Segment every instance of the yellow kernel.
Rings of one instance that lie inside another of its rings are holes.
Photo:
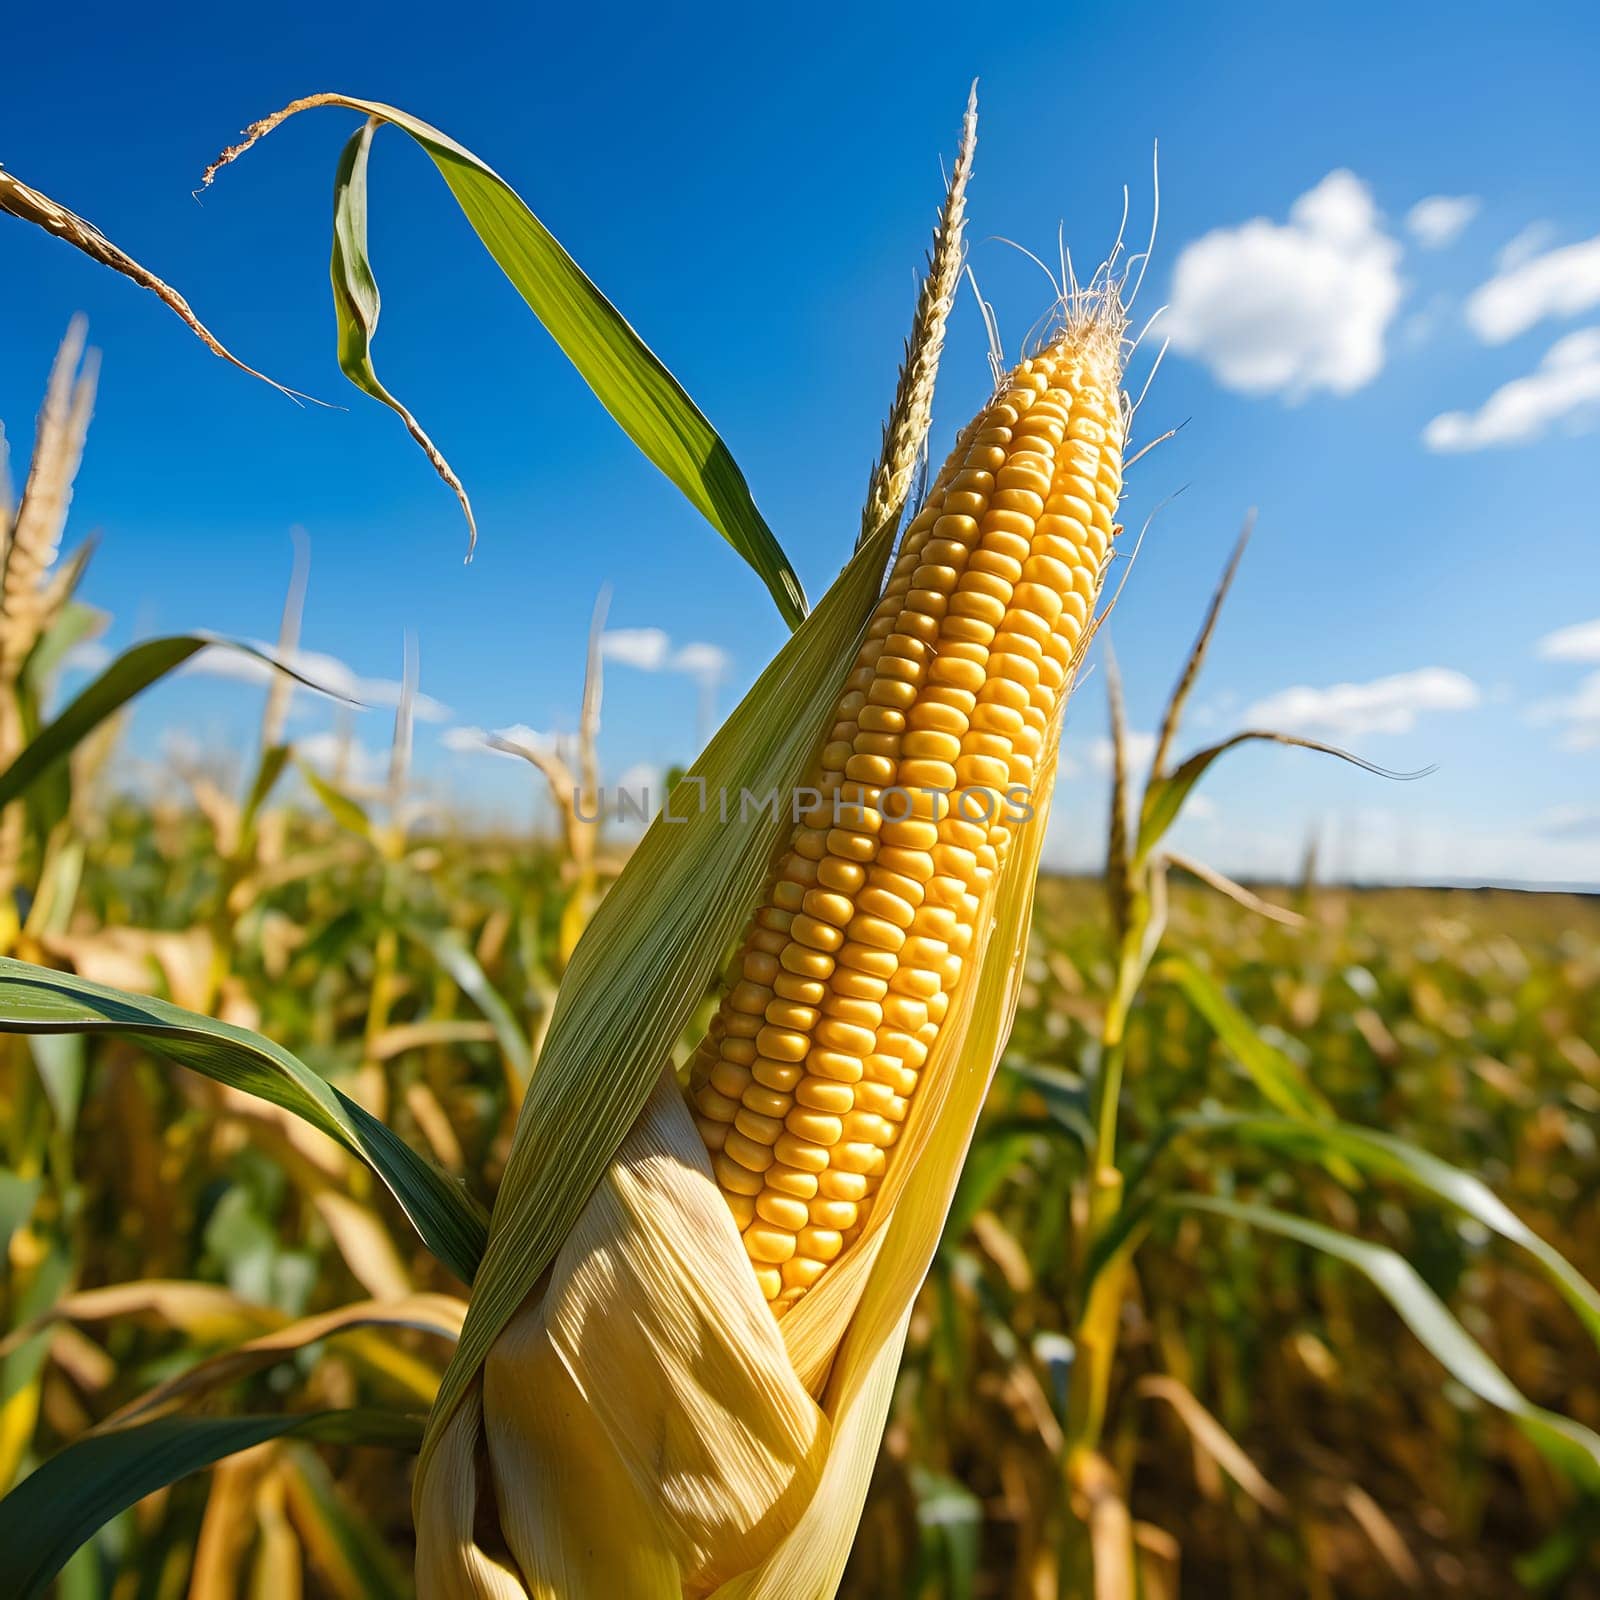
[[[836,856],[858,862],[870,861],[876,852],[877,846],[875,838],[868,832],[833,828],[828,833],[828,849]]]
[[[794,942],[786,942],[780,960],[785,970],[800,979],[810,981],[823,981],[832,974],[834,964],[832,957],[825,952]]]
[[[975,708],[971,720],[971,728],[985,732],[991,732],[1000,737],[1014,739],[1024,726],[1020,710],[986,701]]]
[[[737,1132],[755,1145],[765,1147],[771,1146],[783,1129],[784,1124],[780,1119],[762,1115],[746,1107],[741,1107],[733,1122]],[[740,1159],[739,1151],[730,1150],[736,1159]],[[766,1163],[770,1166],[770,1155]]]
[[[883,755],[859,754],[853,756],[846,762],[844,770],[849,777],[857,780],[881,785],[893,783],[895,779],[895,763],[891,757]]]
[[[830,953],[836,951],[843,942],[843,936],[840,929],[814,916],[801,912],[795,918],[790,931],[795,941],[811,950]]]
[[[732,1122],[739,1108],[739,1102],[718,1092],[708,1081],[695,1093],[694,1102],[706,1117],[724,1123]]]
[[[868,1081],[886,1085],[899,1095],[908,1096],[915,1090],[917,1079],[916,1071],[894,1057],[886,1055],[874,1055],[867,1060]]]
[[[853,1110],[858,1113],[874,1113],[895,1122],[902,1121],[907,1109],[907,1103],[903,1096],[897,1095],[890,1085],[874,1081],[865,1081],[853,1090]]]
[[[819,1195],[832,1199],[849,1201],[857,1205],[866,1195],[868,1184],[865,1175],[831,1167],[817,1178]]]
[[[856,1102],[856,1090],[850,1086],[814,1077],[806,1077],[797,1087],[794,1098],[802,1107],[836,1117],[846,1115],[854,1109]]]
[[[853,1141],[872,1144],[884,1149],[895,1141],[895,1127],[886,1118],[874,1112],[862,1110],[853,1112],[842,1123],[841,1136],[847,1136]]]
[[[872,915],[858,914],[850,924],[849,933],[852,940],[884,952],[899,952],[905,941],[905,934],[902,928],[882,917]]]
[[[847,925],[854,911],[852,900],[845,894],[818,889],[808,891],[804,899],[804,911],[810,916],[840,928]]]
[[[955,731],[938,731],[920,729],[905,735],[902,740],[902,753],[905,757],[920,758],[930,758],[940,762],[953,762],[960,753],[962,742]]]
[[[763,1175],[767,1188],[807,1201],[818,1193],[818,1177],[815,1173],[804,1171],[787,1165],[777,1160]]]
[[[822,1010],[825,1017],[833,1019],[867,1029],[876,1029],[882,1019],[882,1007],[873,1000],[831,992],[823,1003]]]
[[[755,1212],[766,1222],[782,1230],[796,1234],[812,1221],[808,1204],[802,1200],[767,1190],[755,1201]]]
[[[857,862],[843,860],[829,856],[818,865],[818,883],[827,889],[847,894],[853,893],[860,888],[867,876],[867,869]]]
[[[827,1264],[822,1260],[797,1254],[783,1264],[780,1270],[782,1283],[791,1291],[797,1294],[814,1285],[825,1273]]]
[[[781,1092],[791,1092],[803,1075],[803,1065],[797,1061],[779,1061],[758,1057],[752,1067],[752,1075],[757,1082]]]
[[[790,1134],[811,1144],[831,1147],[842,1137],[843,1125],[839,1117],[822,1113],[803,1106],[797,1106],[786,1115],[783,1126]]]
[[[840,1231],[810,1227],[801,1231],[794,1243],[800,1253],[813,1260],[824,1262],[834,1260],[843,1248],[843,1240]]]
[[[720,1185],[725,1191],[753,1196],[760,1193],[764,1186],[761,1174],[746,1167],[723,1150],[713,1157],[713,1169]],[[737,1134],[730,1132],[728,1138],[739,1138]]]
[[[887,988],[887,979],[849,968],[840,968],[833,976],[833,989],[835,993],[846,998],[861,1001],[876,1001],[882,998]]]
[[[1005,760],[993,756],[972,754],[962,757],[956,764],[957,783],[964,787],[971,786],[982,788],[1003,788],[1009,780],[1009,769]],[[975,800],[968,809],[975,811],[981,809]],[[988,814],[997,809],[991,804],[984,814]]]
[[[974,693],[981,688],[985,680],[984,668],[976,663],[956,659],[949,655],[942,655],[935,659],[928,670],[930,681],[950,684]]]
[[[949,762],[941,760],[911,759],[902,761],[900,765],[899,780],[902,786],[935,789],[949,789],[955,784],[955,769]]]
[[[718,1059],[708,1075],[707,1082],[721,1094],[737,1100],[752,1077],[747,1066],[735,1062]]]
[[[872,703],[890,706],[904,710],[915,704],[918,697],[917,687],[914,683],[880,678],[873,682],[868,698]]]
[[[727,1004],[730,1009],[752,1015],[761,1015],[771,997],[770,987],[746,981],[737,984],[730,992],[727,998]]]
[[[766,1022],[778,1027],[806,1031],[815,1025],[818,1013],[814,1007],[783,998],[774,998],[766,1007],[764,1014]]]
[[[797,1242],[795,1234],[758,1222],[746,1229],[743,1236],[747,1252],[755,1262],[781,1265],[795,1253]]]
[[[729,1128],[727,1123],[694,1113],[693,1117],[696,1127],[709,1153],[714,1154],[720,1152]]]
[[[914,915],[914,908],[905,898],[881,887],[870,885],[861,892],[857,902],[857,910],[889,922],[902,929],[910,926]]]
[[[779,1061],[798,1061],[803,1059],[811,1043],[806,1034],[798,1030],[777,1028],[770,1025],[762,1028],[756,1037],[757,1046],[763,1056]]]
[[[885,998],[881,1008],[882,1022],[896,1028],[912,1031],[926,1022],[928,1014],[926,1003],[911,996],[900,994],[892,994]]]
[[[742,972],[745,979],[756,984],[770,985],[777,974],[778,966],[774,956],[762,952],[751,950],[744,954],[742,961]]]
[[[818,1048],[811,1051],[807,1064],[811,1075],[846,1084],[853,1084],[861,1078],[864,1069],[862,1057],[828,1049]]]
[[[958,615],[947,616],[941,626],[941,638],[947,645],[951,642],[987,646],[992,643],[996,630],[992,624],[970,616]]]
[[[848,1142],[835,1146],[831,1154],[831,1164],[845,1171],[855,1172],[870,1178],[878,1175],[884,1170],[885,1160],[882,1152],[877,1146],[861,1142]]]
[[[820,1198],[810,1202],[807,1223],[822,1228],[842,1232],[857,1224],[858,1208],[854,1201]]]
[[[845,944],[838,953],[839,964],[888,982],[899,966],[894,951],[870,945],[857,941],[852,941]]]
[[[819,1021],[813,1036],[818,1044],[850,1054],[860,1055],[868,1052],[872,1049],[875,1037],[873,1029],[829,1017]]]
[[[830,1155],[827,1148],[785,1132],[774,1145],[774,1153],[777,1159],[801,1170],[821,1175],[830,1167]]]

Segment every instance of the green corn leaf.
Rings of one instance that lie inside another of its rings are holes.
[[[362,1301],[299,1319],[200,1360],[163,1381],[120,1410],[104,1425],[121,1427],[180,1409],[192,1411],[202,1396],[293,1357],[308,1347],[343,1335],[374,1329],[402,1329],[426,1333],[453,1341],[459,1330],[464,1302],[444,1295],[415,1294],[396,1300]]]
[[[30,1054],[59,1130],[70,1138],[75,1128],[82,1097],[87,1067],[83,1038],[67,1035],[36,1035],[29,1040]]]
[[[762,578],[787,623],[795,628],[806,614],[805,596],[791,563],[755,505],[745,479],[724,442],[680,384],[507,183],[476,156],[435,127],[391,105],[328,92],[301,99],[251,127],[243,143],[224,153],[206,174],[205,180],[292,114],[318,106],[338,105],[390,124],[410,135],[431,158],[479,239],[618,424],[644,453]],[[347,348],[359,370],[364,359],[358,354],[371,333],[351,323],[352,311],[341,302],[341,361]],[[370,275],[362,238],[346,227],[344,272]],[[349,146],[345,157],[353,168],[358,162]]]
[[[463,509],[469,529],[469,556],[476,542],[477,528],[470,501],[460,480],[412,414],[378,379],[371,357],[371,343],[379,321],[380,295],[367,252],[367,170],[371,141],[379,121],[369,118],[344,147],[336,173],[333,240],[330,270],[337,318],[339,367],[350,382],[395,411],[441,477],[453,489]]]
[[[971,1600],[975,1592],[984,1515],[982,1504],[966,1486],[949,1477],[915,1467],[910,1475],[920,1539],[916,1594],[928,1592],[928,1585],[945,1600]]]
[[[1206,659],[1221,613],[1254,530],[1256,513],[1253,508],[1248,514],[1208,606],[1202,625],[1167,703],[1153,752],[1150,771],[1153,779],[1166,776],[1169,756],[1186,706]]]
[[[1209,1213],[1302,1242],[1357,1269],[1382,1293],[1425,1347],[1464,1388],[1509,1416],[1541,1452],[1590,1494],[1600,1492],[1600,1436],[1583,1425],[1533,1404],[1522,1394],[1403,1257],[1394,1250],[1304,1218],[1265,1207],[1204,1196],[1178,1196],[1167,1203],[1174,1208]]]
[[[1061,1070],[1014,1055],[1009,1055],[1001,1061],[1000,1072],[1004,1078],[1038,1095],[1044,1102],[1050,1119],[1088,1150],[1093,1147],[1095,1137],[1090,1096],[1082,1081]]]
[[[412,1449],[421,1435],[420,1418],[375,1409],[260,1416],[174,1416],[139,1425],[91,1432],[56,1453],[0,1502],[0,1591],[16,1600],[41,1597],[72,1554],[104,1524],[150,1493],[228,1456],[275,1438],[289,1436],[343,1445],[360,1444]]]
[[[52,772],[97,726],[145,689],[185,663],[203,649],[218,647],[250,656],[325,694],[330,692],[252,645],[203,632],[147,640],[126,650],[76,696],[56,718],[40,730],[0,777],[0,807],[23,795],[37,780]]]
[[[598,908],[574,952],[522,1107],[493,1215],[490,1240],[457,1352],[443,1380],[430,1429],[448,1419],[499,1332],[544,1271],[640,1110],[753,904],[780,840],[792,825],[792,801],[826,735],[837,696],[878,593],[894,530],[887,523],[860,550],[734,711],[671,796]],[[743,792],[775,801],[739,816]]]
[[[49,686],[74,646],[94,637],[107,621],[105,613],[80,601],[68,600],[50,625],[38,636],[23,665],[21,677],[35,698],[42,702]]]
[[[372,824],[366,812],[360,804],[321,776],[305,762],[297,759],[295,763],[304,780],[338,825],[361,838],[370,840],[372,836]]]
[[[1528,1253],[1540,1265],[1596,1341],[1600,1345],[1600,1292],[1553,1246],[1539,1236],[1479,1178],[1410,1143],[1380,1131],[1340,1122],[1310,1122],[1269,1117],[1224,1115],[1194,1118],[1185,1125],[1185,1131],[1205,1137],[1218,1135],[1293,1156],[1315,1160],[1334,1155],[1374,1178],[1396,1182],[1452,1207]]]
[[[347,1600],[359,1595],[366,1600],[407,1600],[414,1592],[412,1575],[390,1547],[383,1534],[350,1500],[318,1454],[303,1444],[296,1442],[286,1445],[280,1470],[287,1491],[293,1520],[315,1568],[329,1583],[331,1592]]]
[[[519,1083],[526,1084],[532,1070],[530,1042],[508,1004],[494,987],[457,930],[432,928],[420,923],[407,922],[402,931],[429,954],[479,1010],[494,1029],[496,1038]]]
[[[1189,795],[1217,759],[1235,747],[1254,741],[1305,749],[1335,757],[1374,774],[1398,781],[1410,781],[1427,775],[1432,769],[1404,773],[1388,770],[1340,748],[1312,739],[1269,730],[1245,730],[1191,755],[1169,775],[1151,777],[1143,799],[1134,861],[1136,866],[1146,862],[1179,815]]]
[[[1250,1020],[1209,976],[1182,957],[1166,957],[1152,969],[1152,976],[1177,986],[1270,1103],[1290,1116],[1313,1119],[1332,1118],[1331,1104],[1310,1084],[1299,1065],[1260,1036]]]
[[[285,768],[290,753],[288,745],[274,745],[263,751],[240,817],[240,854],[247,857],[251,852],[260,811]]]
[[[962,1169],[938,1248],[943,1252],[956,1248],[965,1237],[978,1213],[987,1208],[1006,1180],[1018,1167],[1029,1151],[1038,1145],[1041,1134],[1003,1121],[996,1126],[985,1126],[975,1137]]]
[[[394,1195],[427,1247],[465,1282],[471,1282],[484,1246],[485,1220],[460,1186],[373,1116],[282,1047],[251,1032],[150,997],[140,996],[9,958],[0,958],[0,1032],[26,1034],[115,1034],[138,1039],[179,1064],[285,1108],[315,1126],[369,1165]]]

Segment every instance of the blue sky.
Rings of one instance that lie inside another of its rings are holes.
[[[34,8],[7,23],[8,54],[29,62],[0,101],[0,160],[81,213],[170,280],[241,356],[345,410],[301,409],[208,356],[153,299],[22,225],[0,224],[0,414],[21,456],[55,342],[80,308],[105,359],[98,408],[68,536],[102,535],[85,596],[112,614],[109,644],[197,626],[258,638],[274,634],[297,524],[314,551],[303,641],[371,679],[397,677],[406,629],[419,637],[423,688],[450,712],[418,733],[423,776],[478,808],[520,815],[529,779],[519,766],[441,744],[451,726],[572,728],[590,605],[609,581],[613,628],[665,631],[609,671],[603,744],[611,776],[692,755],[701,688],[672,664],[691,643],[726,653],[723,711],[781,640],[781,625],[755,579],[623,439],[477,244],[425,157],[390,130],[373,151],[371,248],[385,298],[376,361],[469,484],[482,534],[470,568],[457,508],[389,413],[347,389],[334,361],[326,272],[332,168],[353,116],[326,110],[292,121],[194,201],[200,169],[247,121],[298,95],[330,87],[395,102],[440,125],[504,173],[674,370],[724,434],[814,598],[848,550],[968,81],[980,78],[980,147],[971,198],[971,261],[1012,351],[1050,296],[1041,273],[994,235],[1052,254],[1059,219],[1080,264],[1111,242],[1128,183],[1135,234],[1148,224],[1151,144],[1161,147],[1161,233],[1144,298],[1175,341],[1139,417],[1145,435],[1188,421],[1133,474],[1128,522],[1184,488],[1153,526],[1112,627],[1137,729],[1149,730],[1243,513],[1258,505],[1261,524],[1196,703],[1193,742],[1267,713],[1396,768],[1439,767],[1426,781],[1394,785],[1293,751],[1247,752],[1219,771],[1183,843],[1236,872],[1283,871],[1318,829],[1329,867],[1352,874],[1600,882],[1600,456],[1600,194],[1593,183],[1600,20],[1584,5],[1286,11],[1264,6],[1036,10],[1009,29],[968,6],[892,5],[822,21],[798,8],[457,8],[449,24],[377,8]],[[259,688],[194,676],[151,693],[133,730],[142,751],[181,726],[212,752],[253,736]],[[1075,700],[1052,858],[1092,863],[1103,829],[1103,674]],[[964,299],[948,344],[934,436],[938,452],[987,391],[982,326]],[[376,750],[388,731],[374,711],[358,732]],[[314,735],[329,715],[307,703],[296,727]]]

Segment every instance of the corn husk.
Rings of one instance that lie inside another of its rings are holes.
[[[648,1600],[788,1600],[833,1594],[847,1560],[881,1438],[914,1298],[933,1258],[968,1145],[1016,1008],[1037,868],[1055,775],[1053,760],[1036,787],[1034,817],[1020,828],[974,972],[932,1055],[901,1146],[862,1238],[780,1324],[770,1316],[675,1081],[665,1072],[543,1280],[504,1328],[421,1469],[416,1496],[419,1592],[428,1600],[596,1600],[621,1594]]]

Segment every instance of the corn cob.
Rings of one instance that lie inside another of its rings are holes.
[[[842,696],[812,787],[822,797],[802,813],[729,974],[726,993],[690,1069],[689,1103],[766,1298],[780,1317],[813,1285],[863,1228],[927,1060],[969,960],[1102,582],[1121,488],[1120,325],[1101,312],[1079,317],[1042,353],[1022,362],[963,434],[908,530]]]

